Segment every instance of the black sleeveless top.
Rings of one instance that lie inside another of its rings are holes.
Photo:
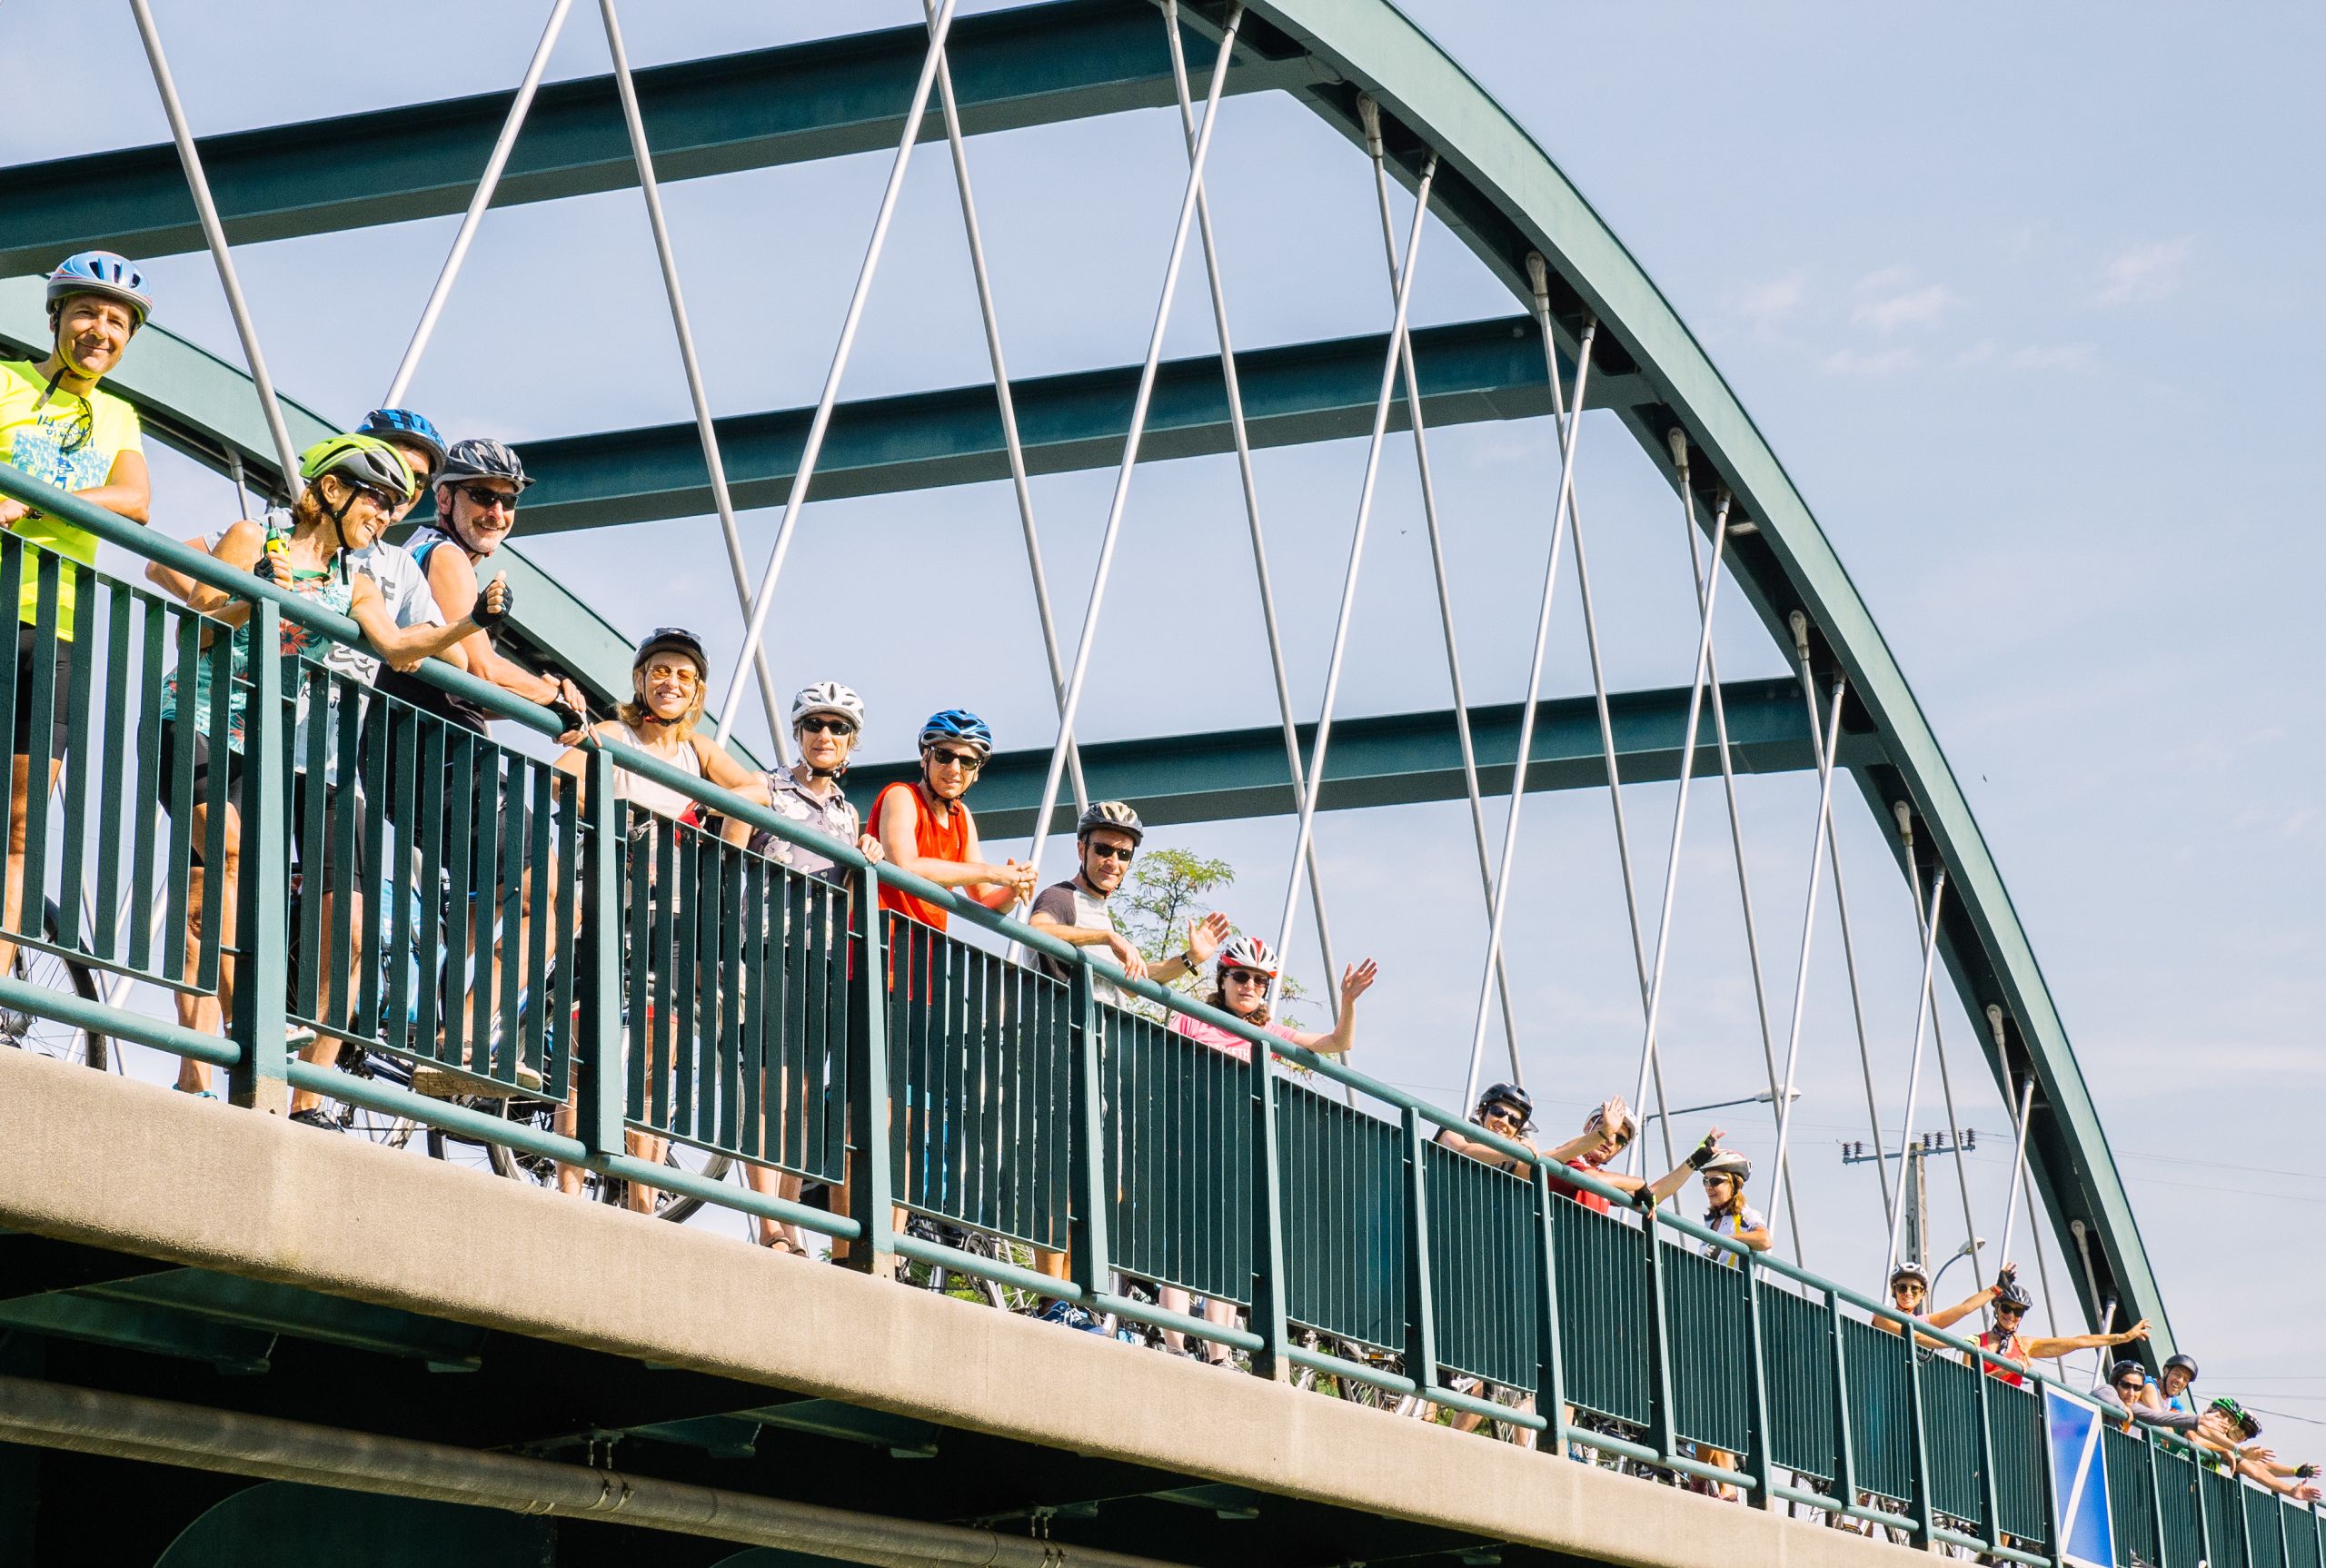
[[[383,664],[376,680],[377,689],[433,716],[465,726],[478,733],[487,733],[494,715],[485,708]],[[430,555],[442,545],[459,550],[458,543],[433,527],[416,530],[404,547],[425,574]],[[483,633],[491,643],[494,635],[489,630]]]

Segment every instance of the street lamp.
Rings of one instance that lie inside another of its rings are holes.
[[[1934,1306],[1938,1294],[1938,1285],[1953,1264],[1965,1257],[1973,1255],[1977,1249],[1983,1246],[1983,1238],[1968,1239],[1941,1265],[1931,1283],[1929,1289],[1929,1298]]]
[[[1764,1090],[1748,1097],[1678,1108],[1668,1112],[1661,1111],[1650,1112],[1640,1117],[1640,1142],[1645,1145],[1647,1125],[1660,1116],[1688,1115],[1749,1105],[1772,1103],[1776,1098],[1773,1092]],[[1802,1092],[1795,1087],[1785,1090],[1787,1104],[1801,1097]]]

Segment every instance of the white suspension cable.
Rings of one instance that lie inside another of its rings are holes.
[[[1793,1089],[1796,1075],[1809,978],[1822,868],[1825,863],[1834,779],[1837,769],[1834,762],[1847,680],[1837,674],[1831,689],[1831,713],[1826,742],[1817,752],[1820,794],[1808,876],[1795,987],[1780,1095],[1775,1179],[1780,1188],[1787,1188],[1789,1136],[1792,1129]]]
[[[1446,660],[1456,729],[1477,855],[1482,895],[1490,917],[1494,896],[1492,862],[1465,685],[1457,647],[1456,624],[1410,328],[1401,332],[1397,342]],[[1394,294],[1399,276],[1391,200],[1378,106],[1371,97],[1361,95],[1357,101],[1374,174],[1390,289]],[[1524,1084],[1516,1014],[1506,957],[1496,948],[1495,970],[1513,1082]]]
[[[1854,958],[1854,941],[1837,841],[1829,839],[1828,856],[1834,886],[1834,898],[1841,931],[1845,971],[1875,1160],[1879,1191],[1885,1220],[1891,1210],[1891,1196],[1883,1134],[1871,1062],[1871,1049],[1862,991]],[[1817,764],[1822,769],[1824,725],[1820,716],[1811,661],[1807,618],[1797,610],[1788,617],[1809,718],[1813,747],[1821,753]]]
[[[1619,764],[1613,735],[1612,719],[1595,620],[1595,603],[1591,586],[1579,501],[1574,508],[1573,546],[1605,773],[1644,1021],[1650,998],[1650,970],[1629,846]],[[1676,1164],[1661,1059],[1650,1057],[1659,1129],[1667,1164]],[[1645,1138],[1634,1138],[1626,1157],[1626,1169],[1636,1174],[1645,1156]],[[1537,317],[1547,321],[1546,282],[1537,277]]]
[[[534,98],[540,82],[565,22],[572,0],[553,0],[551,15],[512,98],[512,104],[438,276],[383,398],[382,406],[400,406],[423,354],[482,217],[490,204]]]
[[[147,0],[129,0],[205,240],[224,290],[280,465],[284,495],[295,500],[303,489],[298,461],[221,223],[206,176]]]
[[[2017,1206],[2025,1170],[2025,1150],[2032,1109],[2034,1079],[2031,1071],[2023,1082],[2016,1107],[2013,1112],[2014,1148],[2013,1169],[2004,1206],[2005,1217],[2001,1233],[2001,1249],[1996,1255],[2000,1262],[2009,1262]]]
[[[1316,731],[1296,832],[1292,868],[1277,928],[1279,968],[1268,989],[1271,1011],[1280,999],[1283,980],[1282,958],[1293,934],[1303,859],[1311,841],[1314,818],[1321,789],[1339,682],[1354,613],[1361,568],[1399,363],[1396,344],[1407,322],[1422,235],[1426,226],[1429,199],[1439,164],[1435,152],[1426,158],[1416,193],[1415,211],[1397,289],[1390,339],[1375,411],[1365,470]],[[1340,977],[1327,974],[1325,983],[1337,987]]]
[[[1239,0],[1228,11],[1178,213],[1150,337],[1133,404],[1124,451],[1110,501],[1092,585],[1069,680],[1058,740],[1054,747],[1036,818],[1029,858],[1037,873],[1061,780],[1061,774],[1082,695],[1115,551],[1151,402],[1166,332],[1228,71],[1245,9]]]
[[[1555,493],[1554,516],[1524,697],[1501,851],[1494,877],[1486,945],[1468,1055],[1464,1103],[1475,1106],[1487,1022],[1509,897],[1565,530],[1575,505],[1574,463],[1596,334],[1596,320],[1587,321],[1577,347],[1574,416],[1569,418],[1548,309],[1546,263],[1532,253],[1527,263],[1534,285],[1535,310],[1554,402],[1555,432],[1559,442],[1559,479]]]
[[[1708,576],[1698,604],[1701,626],[1684,730],[1674,818],[1657,926],[1658,933],[1651,971],[1635,1104],[1645,1103],[1651,1074],[1658,1060],[1656,1036],[1683,852],[1686,813],[1714,635],[1714,610],[1724,568],[1730,500],[1724,492],[1719,504]],[[1694,536],[1693,492],[1688,482],[1686,436],[1675,429],[1668,434],[1678,473],[1687,530]]]
[[[1057,703],[1063,717],[1066,690],[1066,676],[1039,545],[1030,487],[999,331],[996,306],[969,177],[965,144],[948,58],[939,55],[937,83],[995,387],[1015,497],[1019,511],[1040,632]],[[1069,745],[1069,771],[1078,813],[1088,808],[1089,798],[1078,746]],[[922,0],[926,15],[933,25],[938,0]]]
[[[763,637],[778,580],[811,482],[911,156],[921,127],[958,0],[943,0],[929,27],[930,41],[903,124],[901,135],[819,402],[814,412],[760,586],[752,601],[745,637],[720,705],[716,740],[723,747],[731,734],[741,683]]]
[[[1303,796],[1305,773],[1262,527],[1257,483],[1207,186],[1198,184],[1197,217],[1219,350],[1224,390],[1235,448],[1270,663],[1283,730],[1290,787],[1296,801]],[[1191,89],[1180,30],[1177,0],[1165,0],[1163,14],[1185,140],[1192,159],[1198,132]],[[1313,915],[1326,974],[1335,977],[1339,972],[1327,920],[1319,859],[1312,841],[1305,860]],[[1329,1012],[1337,1025],[1340,1003],[1337,984],[1326,987]]]
[[[750,609],[750,578],[721,453],[686,308],[664,209],[613,0],[599,0],[618,94],[649,219],[712,496],[733,578],[739,610],[748,614]],[[788,726],[764,646],[754,642],[752,650],[757,680],[775,755],[779,764],[790,764]],[[722,707],[722,733],[732,726]]]
[[[1940,915],[1946,881],[1946,871],[1941,867],[1933,879],[1929,912],[1923,946],[1922,981],[1919,992],[1915,1030],[1911,1053],[1900,1147],[1910,1150],[1913,1135],[1912,1128],[1918,1098],[1923,1046],[1933,1009],[1933,987],[1932,983],[1936,954]],[[1904,1217],[1908,1198],[1908,1184],[1902,1170],[1902,1180],[1890,1218],[1889,1245],[1884,1269],[1894,1267],[1898,1261]]]
[[[2023,1195],[2048,1327],[2056,1334],[2059,1319],[2053,1300],[2031,1172],[2027,1163],[2026,1151],[2032,1120],[2035,1077],[2032,1061],[2024,1077],[2020,1101],[2020,1114],[2014,1129],[2016,1152],[2013,1179],[2014,1194]],[[1997,1061],[2003,1064],[2006,1092],[2010,1087],[2009,1058],[2003,1010],[1999,1006],[1989,1004],[1984,1009],[1997,1052]],[[1998,1262],[2009,1262],[2012,1223],[2016,1210],[2007,1206],[2002,1249],[1997,1255]]]
[[[1968,1186],[1965,1151],[1952,1087],[1951,1074],[1944,1041],[1942,1011],[1934,996],[1929,998],[1933,1047],[1937,1060],[1948,1131],[1953,1145],[1953,1163],[1965,1228],[1965,1240],[1975,1255],[1977,1239]],[[1909,885],[1919,921],[1922,911],[1922,877],[1915,853],[1913,809],[1902,800],[1893,804],[1893,816],[1898,826],[1909,877]]]
[[[1773,1122],[1778,1121],[1781,1094],[1767,997],[1744,841],[1741,814],[1715,648],[1708,656],[1708,690],[1722,773],[1728,823],[1743,914],[1743,923],[1755,1000],[1755,1018],[1764,1049]],[[1706,590],[1700,541],[1691,503],[1687,512],[1685,528],[1696,594],[1701,606]],[[1804,1242],[1793,1188],[1787,1185],[1785,1195],[1796,1264],[1804,1263]]]

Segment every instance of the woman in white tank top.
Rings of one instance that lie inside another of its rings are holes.
[[[568,746],[553,766],[579,779],[587,772],[587,747],[606,743],[644,752],[682,772],[766,804],[765,776],[746,769],[695,727],[703,710],[708,664],[701,641],[685,629],[662,628],[650,634],[633,656],[633,699],[620,709],[619,716],[563,737]],[[664,820],[699,825],[705,814],[698,801],[671,786],[617,766],[614,782],[615,796]],[[657,1166],[664,1157],[666,1140],[631,1129],[624,1134],[629,1154]],[[654,1191],[631,1182],[626,1195],[627,1206],[637,1212],[652,1213]],[[557,1176],[561,1190],[579,1196],[582,1186],[581,1168],[561,1165]],[[730,817],[721,829],[722,840],[741,846],[749,836],[750,824]],[[572,1101],[557,1113],[557,1130],[570,1136],[578,1125]],[[654,1060],[649,1069],[658,1074],[668,1069],[667,1061]]]

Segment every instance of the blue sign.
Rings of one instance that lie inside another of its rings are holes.
[[[2102,1446],[2103,1420],[2100,1410],[2046,1384],[2043,1387],[2047,1454],[2057,1511],[2061,1560],[2075,1568],[2113,1568],[2112,1524]]]

